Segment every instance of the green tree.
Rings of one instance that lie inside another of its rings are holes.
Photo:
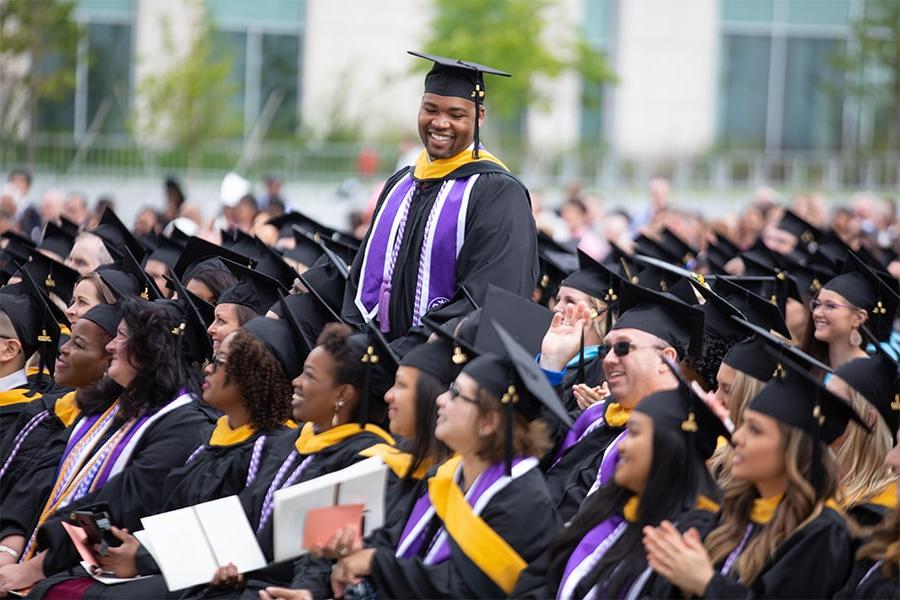
[[[882,149],[900,150],[900,3],[896,0],[866,0],[863,15],[852,24],[852,38],[845,51],[839,58],[838,65],[846,71],[848,79],[848,92],[860,98],[871,106],[884,109],[883,127],[876,133],[875,146]]]
[[[595,88],[600,83],[613,81],[615,77],[602,54],[591,46],[580,29],[571,24],[568,46],[550,48],[545,41],[545,28],[549,18],[547,14],[557,6],[559,0],[434,0],[435,14],[429,28],[431,33],[426,42],[426,52],[467,59],[513,73],[513,78],[493,77],[486,81],[487,103],[491,113],[508,122],[518,120],[527,108],[544,106],[552,99],[538,93],[534,84],[536,76],[556,77],[565,71],[577,72],[586,86]]]
[[[1,0],[0,5],[0,140],[15,135],[24,118],[30,133],[37,132],[38,108],[42,102],[61,100],[74,90],[76,79],[77,48],[83,32],[74,19],[74,3],[68,0]],[[28,135],[28,159],[31,164],[34,160],[34,135]]]
[[[241,129],[240,116],[229,101],[236,95],[237,87],[231,79],[233,60],[228,53],[217,52],[213,42],[213,24],[208,14],[204,14],[186,52],[176,53],[168,20],[162,22],[164,47],[172,66],[167,70],[149,75],[139,84],[138,93],[143,102],[143,108],[138,112],[135,124],[138,131],[150,132],[186,153],[188,169],[192,171],[198,164],[200,150],[212,140],[238,134]]]

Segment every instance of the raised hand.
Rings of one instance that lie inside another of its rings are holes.
[[[583,329],[590,325],[590,310],[585,302],[579,302],[575,305],[567,305],[564,311],[555,313],[550,326],[542,341],[540,363],[541,368],[553,371],[561,371],[578,352],[580,347]]]

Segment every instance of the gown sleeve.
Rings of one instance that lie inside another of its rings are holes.
[[[822,514],[782,544],[767,568],[748,587],[721,573],[717,569],[704,594],[704,598],[831,598],[846,582],[853,563],[850,538],[846,525],[841,517],[828,508]]]
[[[426,565],[420,556],[409,559],[397,558],[389,548],[377,548],[374,554],[370,579],[375,585],[379,598],[495,598],[508,596],[470,560],[450,538],[451,558],[437,565]],[[526,563],[542,555],[560,527],[539,471],[533,470],[511,484],[495,496],[482,513],[482,519],[516,551]],[[526,514],[529,524],[528,528],[521,525]]]

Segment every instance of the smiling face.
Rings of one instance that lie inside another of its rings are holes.
[[[388,417],[390,424],[390,432],[395,435],[409,439],[415,438],[416,407],[416,388],[419,372],[415,367],[400,365],[397,370],[394,384],[385,395],[385,400],[388,406]]]
[[[746,408],[743,423],[732,435],[734,447],[731,469],[731,476],[736,479],[750,481],[760,487],[770,487],[772,482],[786,478],[785,442],[777,421],[769,416]]]
[[[814,335],[817,340],[828,343],[839,340],[847,340],[852,330],[858,327],[864,320],[861,314],[865,312],[850,306],[850,302],[840,294],[827,289],[822,289],[817,296],[819,304],[813,311],[812,316],[815,328]]]
[[[653,438],[654,426],[652,418],[635,410],[629,418],[627,426],[627,434],[618,445],[619,461],[616,466],[614,477],[616,484],[638,494],[642,493],[645,488],[651,472],[653,456]]]
[[[112,356],[107,373],[110,378],[123,387],[127,387],[135,377],[137,369],[131,364],[127,349],[127,345],[129,337],[128,329],[124,320],[119,323],[116,337],[106,345],[106,350]]]
[[[474,136],[475,105],[473,101],[451,96],[443,96],[426,91],[422,98],[418,115],[418,129],[420,138],[429,156],[434,160],[452,157],[472,144]],[[483,123],[484,110],[482,106],[479,118]]]
[[[77,388],[82,388],[100,379],[106,370],[110,360],[110,356],[105,349],[110,340],[109,334],[95,323],[86,319],[81,319],[73,325],[70,339],[61,347],[55,366],[55,374],[54,379],[57,384]]]
[[[292,399],[293,416],[295,420],[312,422],[322,430],[329,428],[335,413],[335,404],[340,404],[345,408],[339,409],[341,415],[347,414],[353,391],[352,386],[335,382],[335,362],[330,353],[321,346],[317,346],[307,356],[303,370],[299,376],[292,381],[294,392]]]
[[[455,453],[467,454],[476,452],[481,444],[481,438],[493,433],[496,427],[495,419],[480,419],[478,393],[479,385],[469,374],[461,373],[448,390],[437,397],[436,402],[438,407],[435,431],[435,437],[443,442]]]
[[[237,305],[230,303],[221,303],[215,306],[214,313],[214,320],[207,330],[207,331],[213,342],[213,352],[217,352],[222,340],[241,326],[237,312]]]
[[[72,325],[76,324],[82,315],[95,306],[104,303],[94,282],[85,279],[78,282],[75,286],[73,292],[72,301],[66,310],[66,315]]]
[[[644,397],[652,392],[664,389],[670,382],[666,376],[669,372],[659,355],[665,344],[654,335],[635,329],[625,328],[611,331],[604,339],[604,343],[610,348],[603,360],[604,371],[610,391],[616,402],[628,408],[632,408]],[[617,356],[612,346],[620,343],[631,344],[630,350],[626,356]]]

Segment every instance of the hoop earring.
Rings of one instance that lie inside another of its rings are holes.
[[[860,347],[863,341],[858,329],[853,329],[850,334],[849,339],[850,344],[854,347]]]
[[[336,427],[338,425],[339,413],[340,409],[343,407],[344,403],[339,401],[335,403],[334,408],[334,413],[331,422],[332,427]]]

